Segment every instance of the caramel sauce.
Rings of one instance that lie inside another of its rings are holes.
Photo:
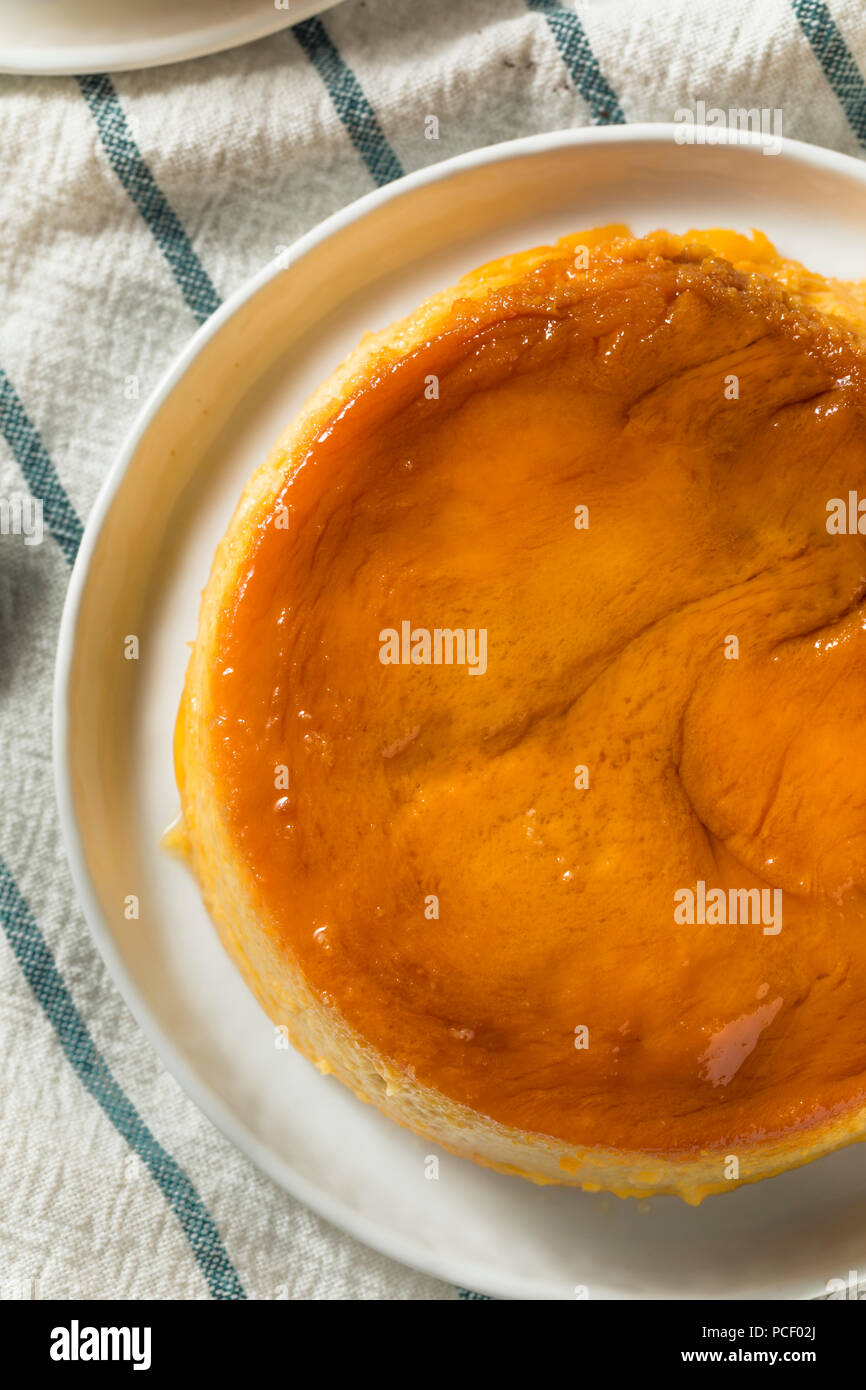
[[[401,1070],[497,1121],[578,1144],[677,1152],[787,1132],[858,1102],[866,1091],[866,536],[828,534],[826,502],[866,484],[860,296],[777,259],[768,242],[712,233],[710,253],[665,236],[596,247],[584,272],[561,255],[540,263],[515,285],[457,305],[450,328],[421,350],[382,368],[307,448],[274,507],[258,518],[245,573],[220,628],[211,750],[239,854],[255,875],[262,921],[350,1024]],[[784,926],[677,924],[673,893],[702,881],[722,889],[781,889]],[[380,634],[407,621],[416,629],[486,630],[486,670],[473,678],[466,664],[382,664]]]

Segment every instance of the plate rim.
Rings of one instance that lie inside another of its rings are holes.
[[[276,11],[266,18],[242,17],[208,25],[203,23],[186,35],[153,40],[146,37],[125,42],[88,43],[79,41],[62,46],[47,44],[22,43],[4,53],[0,68],[0,75],[31,76],[75,76],[144,70],[197,59],[246,45],[273,35],[335,7],[343,0],[294,0],[300,12]],[[56,55],[54,61],[46,55]]]
[[[283,270],[370,213],[429,184],[443,182],[464,171],[569,146],[673,142],[680,127],[672,122],[582,127],[541,133],[471,150],[410,173],[351,202],[299,237],[290,247],[242,283],[194,333],[166,369],[128,429],[91,507],[67,589],[58,635],[52,698],[52,762],[61,836],[79,905],[112,981],[158,1057],[199,1110],[245,1156],[281,1188],[318,1215],[381,1254],[436,1279],[504,1299],[545,1299],[537,1285],[508,1270],[496,1282],[488,1269],[438,1250],[423,1251],[407,1237],[386,1227],[314,1185],[256,1137],[186,1059],[159,1022],[124,963],[100,904],[86,858],[84,838],[76,816],[71,761],[69,697],[79,618],[88,587],[91,564],[108,517],[138,449],[153,421],[201,351],[243,307]],[[782,152],[807,165],[853,177],[866,186],[866,164],[855,157],[804,142],[784,139]],[[709,143],[759,148],[761,135],[712,129]],[[602,1300],[653,1301],[643,1295],[613,1292],[609,1286],[598,1291]],[[823,1296],[825,1290],[777,1295],[804,1300]]]

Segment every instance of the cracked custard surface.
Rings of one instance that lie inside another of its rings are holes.
[[[828,500],[866,489],[864,295],[780,260],[764,238],[711,232],[633,240],[617,227],[498,263],[470,278],[427,338],[374,352],[361,381],[270,466],[281,485],[250,496],[222,559],[234,576],[209,619],[207,658],[180,714],[177,766],[189,836],[196,838],[187,731],[195,719],[213,798],[274,959],[286,958],[329,1012],[387,1062],[394,1089],[425,1087],[499,1125],[573,1145],[665,1156],[790,1140],[788,1164],[809,1156],[797,1137],[866,1106],[866,536],[828,533]],[[782,926],[675,922],[674,893],[702,882],[719,889],[781,889]],[[417,628],[486,630],[486,666],[381,663],[381,632]],[[197,871],[207,884],[208,851],[199,837]],[[588,266],[575,268],[575,245],[589,247]]]

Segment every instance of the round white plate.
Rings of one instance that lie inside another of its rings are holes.
[[[288,8],[277,8],[273,0],[130,0],[7,0],[0,0],[0,72],[53,75],[110,72],[154,66],[193,58],[256,40],[332,7],[340,0],[289,0]]]
[[[780,1178],[709,1199],[697,1210],[669,1197],[640,1203],[560,1188],[539,1188],[440,1153],[438,1181],[426,1180],[424,1160],[432,1145],[400,1129],[293,1053],[275,1050],[273,1029],[224,954],[186,870],[160,849],[160,836],[179,808],[172,770],[172,730],[200,596],[216,545],[246,479],[306,397],[370,328],[376,330],[486,259],[616,219],[640,232],[716,225],[764,228],[784,252],[821,271],[866,277],[866,169],[852,159],[795,143],[768,157],[753,145],[679,146],[665,125],[568,131],[484,149],[411,176],[352,205],[296,244],[287,267],[272,263],[198,332],[144,409],[93,511],[71,583],[58,654],[55,719],[58,794],[68,850],[81,901],[112,974],[148,1036],[193,1099],[263,1170],[320,1213],[386,1253],[470,1289],[510,1297],[570,1298],[584,1285],[592,1298],[807,1297],[823,1294],[827,1281],[866,1267],[866,1155],[859,1145]],[[124,899],[134,892],[141,901],[140,921],[124,920]],[[140,637],[140,661],[123,660],[125,635]]]

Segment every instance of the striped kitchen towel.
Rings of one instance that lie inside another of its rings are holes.
[[[36,497],[43,504],[44,538],[16,533],[12,508],[0,508],[0,1030],[0,1293],[5,1297],[435,1299],[473,1296],[395,1264],[328,1226],[258,1173],[197,1111],[154,1055],[113,988],[76,904],[58,833],[51,773],[50,713],[53,657],[66,585],[90,507],[137,407],[124,385],[136,376],[146,392],[192,333],[242,281],[315,223],[373,187],[427,163],[492,142],[575,125],[671,119],[678,108],[703,100],[709,105],[782,109],[786,135],[860,155],[866,146],[866,25],[860,0],[645,0],[347,0],[340,6],[254,45],[189,63],[144,72],[54,79],[0,78],[0,500]],[[425,117],[438,117],[438,141],[425,138]]]

